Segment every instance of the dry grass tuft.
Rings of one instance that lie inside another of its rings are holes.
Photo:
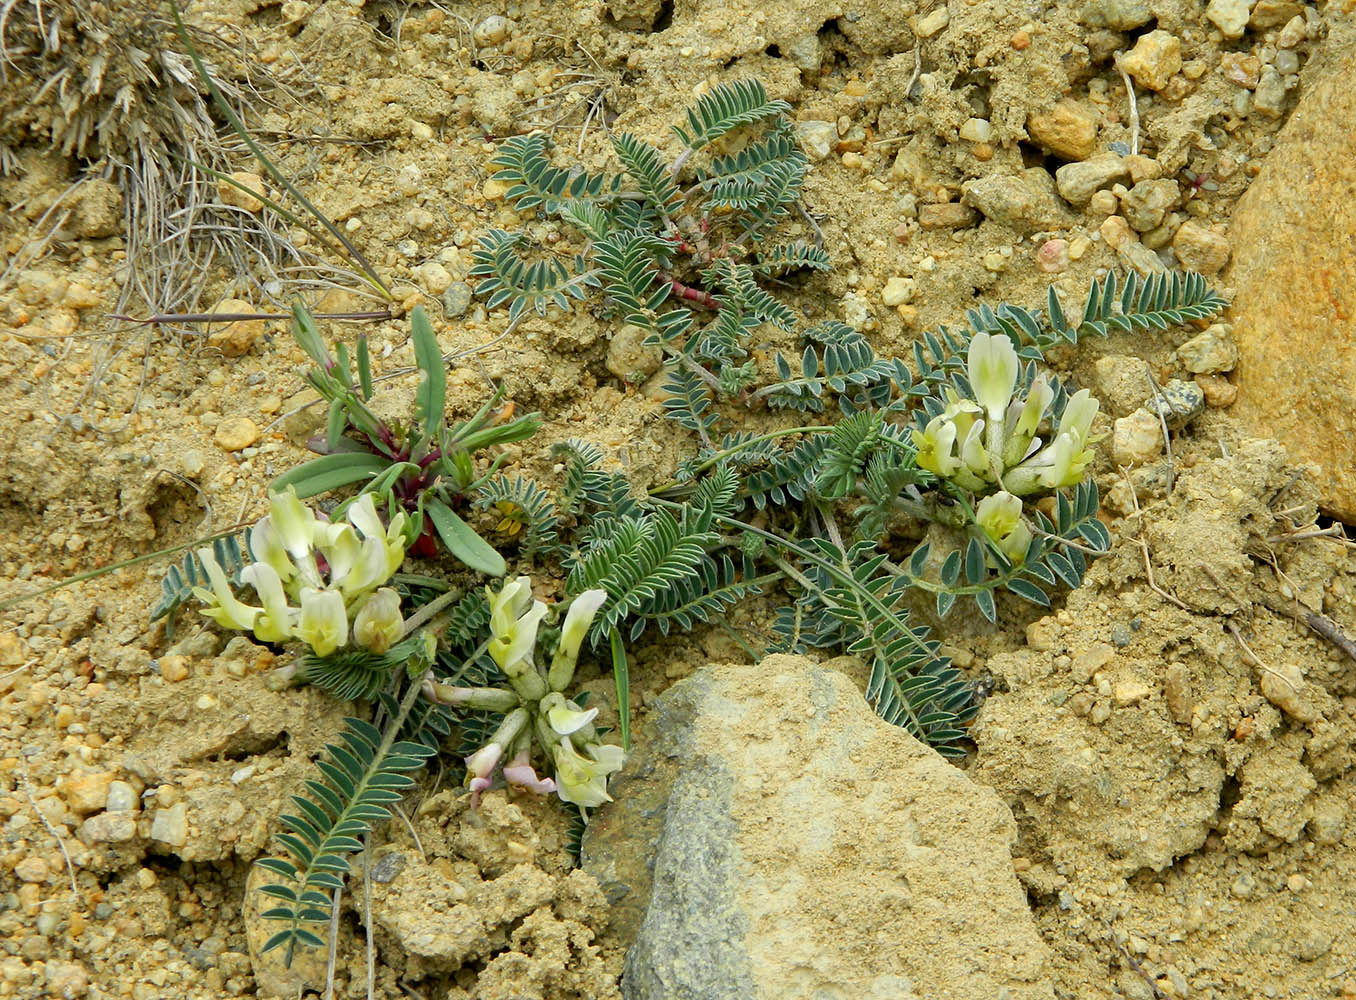
[[[127,244],[128,276],[116,308],[118,312],[189,313],[201,311],[205,278],[219,268],[234,276],[238,293],[279,303],[299,285],[350,285],[347,273],[329,268],[290,241],[284,221],[269,209],[253,213],[221,202],[217,182],[196,168],[195,163],[225,174],[248,163],[248,154],[233,136],[221,129],[165,3],[147,0],[0,0],[0,173],[22,172],[36,149],[71,160],[79,179],[61,191],[51,185],[19,209],[37,234],[0,277],[0,284],[41,255],[54,237],[99,238],[123,231]],[[247,122],[253,109],[297,96],[257,66],[240,40],[190,24],[190,36],[217,88]],[[109,204],[113,191],[121,202],[120,221]]]

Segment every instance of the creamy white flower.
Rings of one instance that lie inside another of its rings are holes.
[[[292,637],[297,613],[288,606],[281,579],[275,569],[267,562],[253,562],[241,570],[241,581],[253,587],[260,598],[264,608],[253,626],[255,637],[266,642],[282,642]]]
[[[569,606],[561,631],[560,641],[548,672],[548,685],[552,691],[563,691],[572,681],[581,646],[597,613],[609,597],[603,589],[590,589],[576,596]]]
[[[336,591],[308,588],[301,589],[299,619],[293,633],[309,646],[317,656],[326,656],[345,645],[348,637],[347,613],[342,595]]]
[[[1000,334],[992,335],[979,331],[972,339],[967,356],[967,375],[976,400],[985,411],[990,422],[1002,422],[1018,378],[1020,363],[1016,352],[1007,336]]]
[[[594,808],[612,799],[607,790],[608,776],[622,767],[624,755],[620,747],[591,743],[584,748],[585,754],[576,752],[568,736],[553,747],[556,775],[557,793],[562,800],[571,802],[583,808]]]
[[[216,560],[211,548],[203,547],[198,550],[197,554],[207,572],[211,586],[210,590],[200,587],[193,588],[194,595],[209,606],[201,612],[227,628],[248,631],[252,629],[257,618],[264,610],[242,603],[236,598],[225,573]]]
[[[557,692],[550,692],[541,701],[539,710],[544,713],[548,723],[555,733],[564,736],[573,734],[591,724],[600,710],[596,707],[585,710],[572,701],[566,700],[563,695]]]
[[[400,594],[392,588],[381,588],[372,594],[363,602],[354,619],[353,637],[356,644],[378,654],[384,653],[403,636],[404,623],[400,608]]]

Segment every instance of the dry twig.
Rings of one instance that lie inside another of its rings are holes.
[[[1127,467],[1120,467],[1120,471],[1128,488],[1138,522],[1137,541],[1142,551],[1148,585],[1153,592],[1185,611],[1190,612],[1191,608],[1175,596],[1158,586],[1154,578],[1149,546],[1144,536],[1144,518],[1133,483],[1130,479]]]

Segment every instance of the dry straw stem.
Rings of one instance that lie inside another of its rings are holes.
[[[96,195],[120,201],[127,265],[115,312],[199,313],[212,276],[230,274],[238,285],[281,306],[299,288],[356,287],[357,277],[297,247],[289,237],[285,218],[270,210],[254,214],[221,203],[216,182],[192,166],[199,163],[220,174],[240,164],[244,149],[219,133],[184,40],[202,53],[204,70],[224,99],[249,118],[254,107],[298,96],[277,78],[259,71],[242,40],[192,25],[180,36],[164,4],[150,0],[0,0],[0,171],[16,173],[42,157],[65,159],[58,173],[79,172],[54,198],[50,188],[10,208],[9,217],[33,235],[0,275],[0,291],[61,240],[117,235],[117,214],[91,225],[85,207]],[[90,337],[89,378],[76,398],[62,404],[67,413],[82,411],[93,425],[94,402],[118,358],[140,343],[143,375],[129,410],[136,410],[152,359],[150,332],[129,341],[115,324]],[[167,326],[170,335],[197,334],[184,327]]]

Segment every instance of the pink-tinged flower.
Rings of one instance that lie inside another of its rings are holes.
[[[556,783],[552,778],[545,776],[538,776],[531,764],[528,750],[524,749],[508,764],[503,769],[505,780],[512,786],[522,788],[536,794],[544,795],[556,791]]]
[[[478,808],[481,794],[485,791],[489,790],[492,785],[491,779],[487,778],[474,778],[469,781],[469,786],[471,793],[471,809]]]
[[[504,746],[497,742],[491,742],[463,760],[470,778],[488,778],[498,764],[504,752]]]

